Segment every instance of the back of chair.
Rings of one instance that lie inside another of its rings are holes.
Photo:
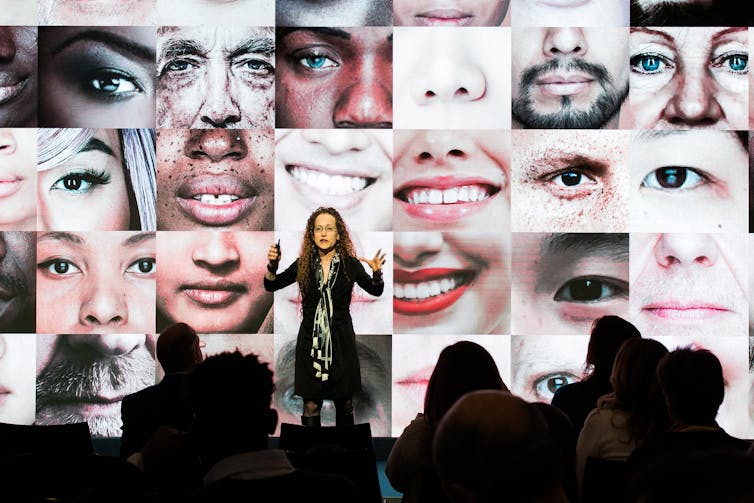
[[[87,422],[59,425],[17,425],[0,423],[0,456],[9,456],[33,454],[59,454],[73,457],[90,455],[94,453],[91,434]]]
[[[582,487],[582,494],[581,503],[612,503],[620,501],[624,492],[624,483],[626,468],[626,462],[592,457],[587,457]]]

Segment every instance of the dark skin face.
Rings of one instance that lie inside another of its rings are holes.
[[[282,30],[278,32],[277,65],[276,121],[278,127],[293,128],[390,128],[392,124],[392,28],[321,28]]]
[[[270,129],[237,130],[217,129],[171,129],[159,131],[157,150],[158,156],[157,179],[158,186],[157,207],[158,228],[162,230],[190,230],[209,228],[232,230],[273,230],[273,216],[274,172],[272,168],[274,140],[274,132]]]
[[[37,27],[0,27],[0,127],[32,127],[37,125]]]
[[[0,331],[7,332],[34,332],[35,269],[35,232],[0,232]]]

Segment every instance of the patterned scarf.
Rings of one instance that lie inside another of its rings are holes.
[[[324,283],[324,277],[319,256],[315,255],[317,285],[321,295],[316,309],[314,321],[314,330],[312,340],[312,348],[310,354],[313,359],[313,366],[316,372],[316,377],[323,382],[328,380],[330,367],[332,363],[331,321],[333,310],[331,289],[337,278],[340,262],[339,254],[335,253],[330,264],[327,284]]]

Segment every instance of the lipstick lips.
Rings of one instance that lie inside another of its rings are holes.
[[[431,26],[466,26],[470,25],[473,19],[473,15],[454,9],[435,9],[424,12],[414,15],[418,25]]]
[[[248,292],[248,288],[245,283],[222,280],[211,280],[181,285],[180,290],[192,301],[202,307],[209,308],[223,308],[230,305]]]
[[[460,178],[447,176],[411,180],[402,186],[394,193],[394,197],[400,201],[403,208],[409,215],[439,222],[449,222],[458,220],[483,209],[496,194],[501,190],[500,186],[494,184],[486,179],[475,177]]]
[[[183,183],[177,190],[177,202],[185,214],[198,223],[211,226],[220,226],[234,224],[246,216],[251,209],[257,195],[250,185],[237,177],[229,175],[206,175],[195,178]]]
[[[659,318],[671,321],[696,321],[712,319],[725,314],[731,313],[730,309],[724,306],[702,301],[694,301],[682,303],[671,301],[666,302],[653,302],[642,307],[642,311]]]
[[[536,81],[536,83],[543,94],[556,97],[576,95],[586,91],[590,88],[595,79],[589,75],[581,74],[575,74],[571,75],[549,75]]]
[[[477,275],[475,271],[465,269],[449,268],[426,268],[412,272],[398,269],[394,269],[394,297],[393,302],[394,312],[407,315],[421,315],[441,311],[451,306],[464,294]]]

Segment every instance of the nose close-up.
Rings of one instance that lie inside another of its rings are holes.
[[[486,80],[481,68],[472,63],[456,65],[449,61],[447,65],[438,61],[433,65],[417,68],[411,86],[411,96],[418,105],[431,105],[437,103],[442,103],[476,101],[484,97],[486,90]]]
[[[677,83],[672,96],[668,101],[663,111],[665,121],[674,126],[687,126],[691,127],[698,126],[713,126],[724,119],[724,111],[715,96],[716,91],[712,76],[703,71],[693,75],[679,75]]]
[[[392,91],[388,88],[378,79],[370,79],[357,81],[343,91],[335,105],[333,116],[333,122],[336,128],[392,128]]]

